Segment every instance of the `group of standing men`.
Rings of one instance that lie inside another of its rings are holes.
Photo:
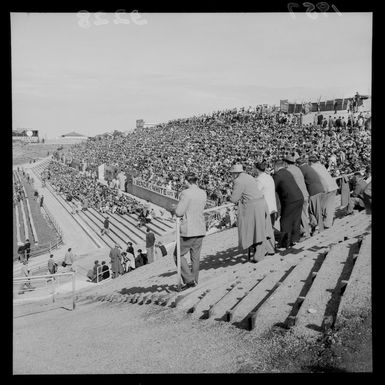
[[[302,157],[296,159],[292,156],[288,156],[284,159],[276,161],[274,165],[274,174],[271,176],[265,172],[266,166],[263,162],[255,164],[257,178],[244,172],[242,165],[238,164],[232,167],[231,172],[234,178],[234,186],[231,198],[232,203],[238,203],[238,224],[239,244],[244,249],[254,250],[254,255],[250,258],[254,262],[258,262],[267,255],[274,254],[276,250],[288,249],[300,241],[301,237],[307,238],[315,233],[331,227],[333,222],[335,207],[335,198],[338,186],[335,180],[315,155],[309,157],[308,162]],[[280,216],[280,231],[274,230],[274,223]],[[277,238],[277,245],[274,243]]]
[[[238,203],[238,218],[237,222],[240,248],[255,251],[250,261],[258,262],[268,255],[273,255],[279,249],[286,249],[296,244],[301,239],[301,228],[303,237],[308,237],[317,231],[321,231],[332,226],[335,207],[335,198],[338,187],[335,181],[326,169],[315,156],[310,156],[308,163],[302,158],[288,157],[275,163],[273,177],[265,172],[266,167],[264,163],[256,163],[256,178],[244,172],[242,164],[234,164],[230,171],[234,180],[231,202]],[[187,173],[185,177],[186,189],[182,191],[178,205],[172,208],[171,213],[182,218],[180,229],[180,257],[182,281],[185,289],[196,286],[198,282],[200,253],[203,239],[206,233],[206,227],[203,213],[207,198],[206,192],[197,186],[197,176],[193,173]],[[280,231],[274,230],[274,222],[280,217]],[[190,253],[191,266],[185,258],[186,253]],[[177,247],[174,251],[174,258],[176,263]],[[277,246],[275,241],[278,237]]]

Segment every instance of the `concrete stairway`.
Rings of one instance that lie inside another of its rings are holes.
[[[332,228],[299,244],[288,253],[276,254],[263,260],[257,264],[248,263],[242,250],[230,246],[236,244],[236,229],[231,229],[206,237],[202,252],[199,285],[180,293],[176,292],[176,279],[175,266],[171,258],[164,258],[110,282],[91,295],[85,296],[82,300],[91,301],[95,300],[133,304],[153,304],[174,307],[178,310],[189,313],[193,317],[214,321],[231,322],[234,326],[262,333],[273,327],[294,328],[295,332],[309,336],[316,336],[329,327],[333,327],[344,308],[354,301],[357,294],[356,288],[361,278],[361,272],[368,269],[370,259],[368,241],[370,236],[371,216],[361,213],[336,219]],[[366,284],[365,291],[367,297],[370,293],[370,285]]]
[[[88,232],[92,234],[92,238],[96,239],[99,245],[111,247],[118,243],[125,250],[129,241],[139,248],[145,248],[145,229],[137,227],[137,215],[133,214],[127,214],[123,215],[117,214],[108,214],[110,218],[110,233],[102,236],[100,232],[103,227],[103,223],[105,215],[93,208],[75,213],[76,206],[75,202],[69,202],[61,195],[54,191],[48,182],[46,182],[46,188],[49,189],[61,204]],[[159,218],[154,218],[151,223],[147,225],[155,234],[157,239],[161,240],[173,231],[173,225]],[[33,169],[35,173],[39,178],[51,160],[48,160],[41,162]]]

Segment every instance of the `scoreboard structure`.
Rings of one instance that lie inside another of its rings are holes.
[[[31,143],[39,143],[39,132],[38,130],[26,129],[17,129],[12,131],[12,140],[15,141],[21,141]]]
[[[144,126],[144,121],[143,119],[139,119],[137,120],[136,121],[136,128],[143,128]]]

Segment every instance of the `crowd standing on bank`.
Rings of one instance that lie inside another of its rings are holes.
[[[286,155],[288,151],[295,151],[297,155],[305,156],[316,155],[333,176],[360,170],[370,161],[371,141],[370,114],[356,113],[354,119],[346,122],[337,115],[329,118],[326,125],[322,123],[327,118],[323,117],[321,122],[315,124],[299,125],[291,119],[284,121],[278,120],[275,113],[262,113],[260,109],[248,108],[220,111],[190,118],[173,120],[150,128],[140,128],[129,134],[94,138],[73,147],[70,154],[73,158],[85,161],[88,167],[94,167],[104,163],[115,166],[120,170],[157,185],[177,191],[181,191],[186,171],[194,172],[198,177],[198,184],[208,193],[208,198],[220,204],[230,199],[232,179],[229,170],[234,163],[241,163],[249,173],[256,161],[264,161],[269,171],[273,169],[274,161]]]
[[[253,262],[257,262],[280,249],[288,249],[301,240],[332,226],[334,215],[334,201],[338,186],[333,178],[342,174],[356,173],[348,189],[354,192],[348,203],[348,214],[355,209],[371,208],[371,180],[368,176],[367,168],[370,163],[371,147],[371,116],[358,113],[347,121],[337,116],[327,118],[319,114],[314,124],[302,125],[292,117],[278,120],[276,114],[251,108],[219,111],[209,115],[174,120],[154,127],[137,129],[126,136],[119,134],[107,137],[94,138],[72,148],[71,157],[84,160],[91,167],[106,163],[145,181],[180,192],[180,202],[172,214],[183,218],[185,224],[195,216],[194,232],[185,228],[181,233],[182,256],[190,250],[192,257],[192,271],[182,257],[182,276],[187,287],[198,284],[199,260],[202,241],[207,229],[203,219],[200,227],[196,216],[203,215],[202,203],[209,198],[219,205],[229,201],[237,204],[237,219],[239,246],[248,250]],[[68,201],[75,199],[82,202],[82,210],[93,207],[104,213],[135,213],[145,220],[140,225],[145,225],[148,212],[146,207],[138,201],[123,194],[118,189],[99,183],[94,172],[81,173],[59,162],[51,162],[47,170],[47,178],[56,191],[64,194]],[[146,238],[146,253],[138,249],[136,258],[131,243],[124,252],[118,244],[110,251],[111,269],[113,278],[153,261],[155,241],[148,230]],[[234,223],[228,210],[217,225],[222,227]],[[192,215],[185,204],[190,199],[200,208]],[[101,233],[108,233],[108,216]],[[279,217],[280,231],[273,226]],[[366,181],[361,172],[366,169]],[[196,198],[201,192],[206,195]]]

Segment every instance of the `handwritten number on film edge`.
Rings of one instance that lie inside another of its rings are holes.
[[[130,23],[129,19],[122,18],[122,14],[126,13],[127,12],[123,9],[118,9],[114,14],[114,21],[113,19],[114,24],[128,24]]]
[[[309,2],[304,2],[303,5],[304,7],[308,7],[307,8],[306,12],[308,16],[309,17],[314,20],[316,20],[318,18],[318,14],[316,12],[312,13],[312,12],[315,8],[314,4],[313,4]]]
[[[293,7],[299,7],[299,5],[300,4],[291,2],[289,3],[288,4],[288,9],[293,19],[297,18],[296,17],[293,11],[292,12]]]
[[[98,26],[100,25],[104,25],[109,23],[109,20],[104,18],[103,20],[102,15],[106,15],[106,13],[102,12],[97,12],[94,14],[95,18],[94,25]]]
[[[325,17],[327,17],[327,13],[326,13],[329,9],[330,7],[328,3],[326,2],[319,2],[321,3],[317,3],[316,6]]]
[[[80,20],[78,21],[78,25],[83,28],[90,28],[91,24],[89,20],[90,16],[89,12],[85,10],[81,11],[80,10],[77,14],[77,16]]]

